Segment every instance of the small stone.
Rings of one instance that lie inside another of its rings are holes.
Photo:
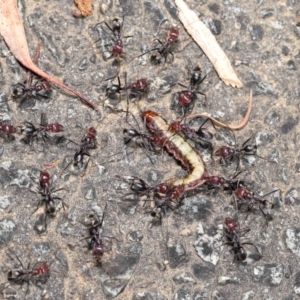
[[[96,62],[96,58],[97,58],[96,54],[92,54],[89,60],[93,63],[95,64]]]
[[[288,117],[286,122],[281,126],[281,132],[282,134],[286,134],[290,132],[298,123],[298,120],[293,119],[291,116],[289,117]]]
[[[95,189],[91,183],[86,181],[82,188],[82,193],[84,194],[84,198],[87,200],[92,200],[96,199],[96,193]]]
[[[293,229],[287,229],[286,232],[286,239],[285,241],[288,249],[289,249],[295,254],[299,257],[300,257],[300,228],[295,228]]]
[[[176,293],[174,297],[174,300],[192,300],[190,292],[188,287],[187,286],[183,286],[183,287],[179,289]]]
[[[83,71],[87,69],[88,67],[88,62],[86,57],[82,59],[79,63],[78,69],[81,71]]]
[[[33,252],[36,253],[37,256],[41,256],[42,257],[46,255],[44,254],[48,254],[50,251],[50,244],[47,242],[38,242],[40,243],[35,243],[33,247]]]
[[[265,123],[269,125],[275,125],[279,123],[281,119],[281,118],[279,113],[275,111],[272,111],[268,113],[264,120]]]
[[[132,231],[128,233],[129,240],[132,241],[141,241],[143,239],[143,235],[141,231]]]
[[[209,10],[215,13],[215,14],[219,14],[220,6],[219,4],[215,3],[211,4],[208,5]]]
[[[170,265],[169,263],[170,268],[176,268],[180,265],[188,261],[188,256],[185,249],[182,244],[181,245],[178,241],[176,244],[168,244],[168,249],[170,261]]]
[[[288,205],[296,205],[294,204],[298,205],[300,204],[300,200],[298,192],[295,188],[290,189],[286,194],[285,197],[285,204]]]
[[[283,46],[281,47],[282,53],[283,55],[287,56],[289,53],[290,52],[288,47],[287,46]]]
[[[262,26],[258,25],[251,25],[250,27],[249,25],[249,30],[251,37],[252,40],[255,41],[261,41],[263,38],[264,33],[263,30]]]
[[[274,15],[274,10],[272,9],[264,9],[260,10],[260,12],[261,16],[262,14],[263,19],[269,18],[270,17]]]
[[[242,296],[241,300],[248,300],[252,299],[255,295],[256,294],[252,291],[247,291],[249,292],[244,293]]]
[[[214,19],[209,19],[205,20],[205,23],[208,28],[209,28],[213,35],[220,35],[220,34],[222,30],[222,24],[220,20]]]
[[[293,60],[289,60],[287,63],[287,65],[288,69],[292,70],[296,70],[297,69],[294,61]]]
[[[281,264],[277,264],[273,263],[275,264],[267,264],[263,266],[256,266],[254,269],[255,281],[261,282],[266,285],[271,286],[279,286],[281,283],[284,276],[284,266]]]
[[[5,219],[0,220],[0,246],[5,245],[10,241],[14,232],[16,228],[16,225],[13,220],[12,220],[8,218],[3,218]]]
[[[208,264],[204,265],[200,264],[194,264],[193,266],[192,264],[193,273],[195,277],[201,280],[205,280],[213,278],[216,270],[215,269],[214,265]]]
[[[294,292],[298,295],[300,295],[300,272],[298,272],[295,277],[295,279]]]
[[[178,274],[173,277],[174,282],[178,284],[187,283],[191,283],[195,284],[196,282],[196,281],[192,276],[191,274],[187,272],[183,272],[183,273]]]
[[[238,279],[225,276],[219,276],[218,279],[218,284],[220,285],[235,284],[239,283],[240,281]]]
[[[218,291],[213,291],[211,295],[211,300],[225,300],[224,296]]]

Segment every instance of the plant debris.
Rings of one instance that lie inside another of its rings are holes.
[[[74,16],[79,17],[86,17],[92,14],[92,4],[93,0],[75,0],[76,5],[77,3],[78,9],[74,10],[73,12]],[[78,11],[79,9],[79,13]]]

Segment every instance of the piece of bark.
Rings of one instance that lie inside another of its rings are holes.
[[[82,17],[86,17],[92,14],[92,4],[93,0],[75,0],[75,2],[77,5]],[[78,17],[77,15],[76,17]]]
[[[240,88],[244,87],[242,83],[239,79],[234,71],[228,58],[209,29],[205,25],[198,17],[194,11],[190,10],[186,3],[182,0],[175,0],[175,4],[177,5],[179,12],[178,16],[180,20],[183,24],[186,30],[192,37],[195,41],[201,48],[209,59],[213,65],[219,76],[224,82],[226,85],[230,85],[234,87]]]
[[[49,75],[37,67],[32,61],[29,53],[28,46],[24,29],[23,23],[18,10],[17,4],[17,0],[6,0],[0,2],[0,33],[4,39],[14,57],[25,67],[34,73],[38,75],[46,80],[55,84],[69,91],[79,97],[84,102],[91,107],[96,110],[98,109],[96,105],[76,90],[66,85],[56,78]]]
[[[233,130],[238,130],[243,128],[247,123],[249,119],[252,107],[252,101],[253,103],[252,94],[252,90],[250,90],[250,93],[248,107],[246,114],[243,120],[237,125],[229,125],[221,122],[213,118],[209,115],[206,113],[202,113],[192,114],[187,117],[186,119],[189,123],[192,119],[199,117],[203,117],[208,118],[215,124],[221,127],[227,128]]]

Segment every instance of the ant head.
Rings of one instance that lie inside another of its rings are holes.
[[[127,144],[133,139],[133,138],[141,136],[140,135],[140,134],[137,130],[133,129],[125,129],[123,130],[124,138],[124,143]]]
[[[243,150],[244,151],[246,155],[256,155],[257,149],[257,145],[248,145],[244,147]]]
[[[130,188],[133,192],[137,193],[147,191],[149,188],[145,181],[141,179],[135,178],[134,178],[131,183]]]
[[[244,261],[247,257],[247,254],[244,252],[240,253],[238,253],[237,258],[238,256],[238,260]]]
[[[19,279],[19,278],[23,273],[19,270],[9,270],[7,277],[8,280],[11,281],[15,281]]]
[[[228,217],[225,220],[225,224],[229,232],[230,231],[231,231],[238,227],[238,223],[233,219]]]
[[[97,217],[93,214],[91,214],[88,216],[89,220],[89,225],[93,227],[97,226],[99,222],[98,223]]]
[[[114,20],[113,18],[113,23],[112,30],[115,35],[121,34],[120,33],[122,29],[123,24],[119,22],[121,21],[117,18],[115,18]]]
[[[44,183],[49,183],[50,179],[50,174],[46,171],[40,171],[40,176],[39,178],[40,182],[46,184]]]

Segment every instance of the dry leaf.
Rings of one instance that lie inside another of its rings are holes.
[[[243,120],[237,125],[229,125],[221,122],[213,118],[207,114],[205,113],[201,113],[193,114],[189,115],[186,119],[188,122],[195,118],[200,117],[204,117],[208,118],[215,124],[219,126],[233,130],[238,130],[244,127],[247,123],[249,119],[252,107],[252,101],[253,103],[252,94],[252,90],[250,90],[249,102],[247,111],[245,116]]]
[[[75,0],[76,5],[77,3],[78,9],[79,9],[82,16],[84,17],[88,16],[92,14],[92,4],[93,0]]]
[[[201,48],[209,59],[213,65],[219,76],[224,82],[226,85],[230,85],[234,87],[240,88],[244,87],[242,83],[238,78],[235,72],[232,67],[230,62],[228,58],[209,29],[205,25],[198,17],[195,12],[189,9],[186,3],[182,0],[175,0],[175,3],[180,11],[178,16],[187,31]]]
[[[49,75],[41,70],[32,62],[29,52],[26,38],[23,23],[18,10],[17,5],[17,0],[6,0],[0,2],[0,32],[10,50],[14,56],[21,64],[34,73],[38,75],[46,80],[55,84],[69,91],[77,96],[94,109],[97,110],[97,106],[80,93],[74,89],[66,85],[56,78]]]

